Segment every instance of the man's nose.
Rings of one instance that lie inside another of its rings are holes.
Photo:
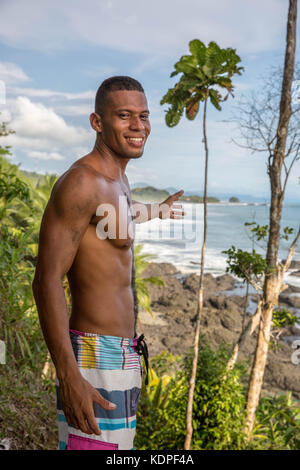
[[[130,128],[134,130],[143,130],[144,128],[144,124],[142,120],[138,117],[132,117],[130,121]]]

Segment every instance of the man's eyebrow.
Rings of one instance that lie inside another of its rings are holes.
[[[117,112],[122,112],[120,111],[132,113],[133,112],[132,110],[120,108],[121,109],[117,109]],[[150,111],[147,109],[140,112],[141,113],[145,113],[150,114]]]

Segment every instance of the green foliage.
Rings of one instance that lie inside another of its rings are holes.
[[[245,226],[249,226],[249,230],[255,235],[258,241],[262,239],[265,239],[268,234],[269,230],[269,226],[267,225],[260,226],[260,225],[255,222],[245,222],[244,224]]]
[[[261,226],[255,222],[245,222],[245,224],[244,225],[249,227],[250,231],[254,234],[257,240],[259,241],[262,239],[266,239],[266,238],[269,233],[269,225],[265,225]],[[281,239],[288,240],[290,235],[294,232],[294,228],[292,228],[287,226],[283,228],[283,234],[279,236]]]
[[[290,391],[286,395],[282,395],[270,397],[265,397],[261,399],[257,410],[256,421],[253,431],[253,437],[249,444],[250,449],[285,450],[300,450],[300,408],[293,402]]]
[[[43,178],[39,180],[34,184],[30,182],[30,190],[32,201],[31,206],[22,202],[16,205],[16,209],[15,220],[20,224],[32,227],[32,234],[29,242],[33,255],[36,256],[38,249],[38,240],[41,220],[53,187],[57,178],[57,175],[50,175],[46,174]]]
[[[170,195],[169,191],[158,189],[152,186],[145,186],[147,187],[137,188],[133,189],[131,192],[133,199],[137,201],[142,201],[146,200],[147,202],[152,201],[152,202],[157,201],[161,201],[167,199]]]
[[[293,315],[289,310],[285,309],[274,309],[272,319],[272,324],[274,328],[283,328],[289,326],[294,326],[297,322],[299,319],[297,315]]]
[[[192,449],[237,449],[243,446],[244,438],[242,430],[244,416],[245,402],[244,392],[239,380],[244,371],[243,367],[237,366],[231,371],[226,371],[226,367],[229,351],[222,347],[217,352],[213,352],[202,338],[200,342],[193,410],[193,434]],[[176,372],[174,376],[168,383],[164,391],[167,395],[163,407],[153,406],[149,394],[153,393],[152,389],[147,393],[143,390],[137,425],[136,447],[140,449],[183,449],[185,437],[186,411],[192,358],[191,353],[185,362],[185,366]]]
[[[46,349],[39,326],[38,318],[31,293],[31,282],[33,274],[32,253],[28,244],[32,231],[32,227],[24,221],[18,224],[16,216],[18,205],[23,204],[30,208],[32,204],[30,184],[23,178],[17,166],[11,164],[2,156],[0,160],[0,270],[0,326],[1,338],[6,344],[6,364],[1,367],[20,368],[30,365],[31,370],[39,371],[46,357]],[[6,124],[2,123],[0,130],[0,135],[4,136],[14,132],[6,129]],[[6,155],[10,153],[7,147],[1,147],[1,154]]]
[[[283,231],[284,233],[279,237],[281,238],[288,241],[289,237],[289,235],[290,235],[294,232],[294,228],[288,227],[289,226],[285,227],[284,227]]]
[[[267,270],[267,263],[265,259],[253,249],[251,253],[240,249],[236,249],[236,247],[232,245],[230,249],[221,251],[229,256],[226,261],[228,265],[226,268],[226,272],[230,272],[240,278],[244,282],[249,282],[253,280],[257,281]]]
[[[282,344],[280,344],[278,340],[283,332],[283,328],[296,325],[299,319],[297,315],[293,315],[288,309],[282,308],[280,309],[278,308],[273,310],[271,328],[272,326],[271,334],[271,338],[269,342],[269,348],[275,353],[281,349],[282,349]]]
[[[13,169],[8,173],[0,170],[0,198],[2,199],[7,203],[11,202],[15,198],[17,197],[29,203],[30,199],[29,189],[25,182],[18,178],[15,173]]]
[[[210,349],[203,338],[201,338],[195,390],[193,414],[193,431],[192,450],[252,450],[291,449],[300,450],[300,407],[291,399],[291,394],[261,398],[257,411],[256,420],[251,440],[246,439],[243,431],[247,390],[240,384],[246,382],[246,364],[237,363],[232,371],[227,371],[226,367],[231,348],[222,346],[215,353]],[[165,352],[151,360],[152,370],[148,391],[143,386],[137,420],[137,433],[135,441],[135,448],[139,449],[166,450],[164,449],[182,450],[185,438],[186,412],[192,353],[183,362],[182,358],[173,356],[169,353]]]
[[[30,233],[27,243],[32,253],[32,260],[37,255],[39,231],[41,220],[53,186],[57,178],[57,175],[40,175],[40,178],[31,179],[24,175],[17,165],[13,165],[3,158],[0,158],[0,219],[12,230],[19,230]]]
[[[7,351],[7,363],[10,365],[21,366],[28,363],[37,370],[41,368],[46,356],[46,347],[43,340],[39,325],[37,312],[33,300],[31,288],[34,267],[31,261],[32,253],[28,245],[28,240],[30,236],[30,231],[24,232],[17,228],[2,225],[0,231],[1,238],[0,249],[0,269],[1,273],[0,282],[0,323],[1,339],[5,340]]]
[[[37,242],[40,218],[42,213],[35,210],[39,196],[38,192],[17,167],[1,157],[0,162],[0,217],[1,221],[0,234],[0,326],[1,338],[6,344],[6,363],[5,367],[21,369],[26,368],[37,375],[38,380],[47,355],[46,345],[42,335],[37,312],[33,298],[31,286],[34,272],[34,264],[35,254],[32,248],[33,236]],[[35,216],[35,224],[33,220]]]
[[[157,442],[157,436],[161,427],[165,425],[166,421],[165,415],[165,411],[168,401],[173,399],[174,385],[174,380],[171,379],[169,368],[169,362],[171,365],[171,369],[175,366],[177,369],[177,364],[181,363],[180,359],[175,357],[169,353],[165,352],[151,360],[152,368],[149,369],[149,382],[147,390],[143,382],[137,417],[137,433],[135,439],[135,448],[141,450],[163,448],[158,446]],[[160,371],[163,375],[159,378],[156,371]],[[170,433],[170,428],[168,428]]]
[[[229,202],[232,203],[238,203],[240,202],[239,198],[233,196],[229,198]]]
[[[6,222],[8,221],[7,216],[13,212],[13,205],[16,199],[30,205],[31,203],[30,190],[27,184],[21,179],[17,176],[16,171],[16,167],[12,166],[6,167],[3,164],[3,158],[0,161],[0,221],[5,221],[2,219],[6,218]]]
[[[244,441],[243,428],[245,413],[245,400],[244,391],[240,381],[241,377],[245,372],[244,367],[238,365],[231,371],[226,370],[227,364],[230,354],[230,348],[221,345],[217,352],[213,352],[202,338],[199,354],[199,363],[197,367],[197,372],[195,390],[196,399],[194,403],[193,418],[193,449],[214,449],[218,450],[225,449],[238,449],[243,447]],[[190,371],[191,367],[191,359],[187,363],[187,370]]]
[[[8,136],[9,135],[14,133],[14,131],[10,129],[7,128],[7,122],[2,122],[0,125],[0,137]],[[6,155],[11,155],[10,148],[12,147],[8,146],[0,146],[0,158],[5,156]],[[0,114],[1,116],[1,111]]]
[[[155,441],[156,437],[154,432],[158,427],[163,413],[172,397],[172,390],[174,383],[171,379],[182,366],[182,360],[180,356],[174,356],[170,353],[165,351],[151,360],[151,367],[149,369],[149,382],[147,390],[143,381],[141,393],[141,398],[138,410],[137,429],[137,435],[135,441],[135,447],[141,450],[157,447]]]
[[[141,245],[136,245],[134,250],[135,256],[135,271],[136,279],[135,283],[139,308],[148,311],[153,317],[154,315],[151,308],[151,298],[147,286],[149,284],[164,286],[165,284],[161,278],[153,276],[151,277],[142,277],[142,273],[146,268],[150,261],[156,257],[153,255],[145,254],[141,254],[141,251],[144,245],[140,244]]]
[[[181,196],[179,197],[179,201],[182,201],[190,203],[203,203],[203,197],[201,196],[195,195],[192,195],[188,196]],[[206,202],[220,202],[220,200],[218,198],[210,196],[208,196],[206,200],[208,201]]]
[[[196,39],[189,42],[190,55],[184,55],[180,59],[174,66],[175,70],[171,73],[171,77],[181,73],[182,75],[178,83],[165,94],[160,103],[161,105],[166,104],[170,105],[166,113],[166,124],[170,127],[176,127],[185,109],[186,116],[189,120],[193,120],[197,116],[200,106],[200,102],[209,99],[216,109],[221,110],[220,103],[228,98],[229,94],[233,95],[233,86],[231,78],[235,73],[241,75],[243,68],[236,65],[240,62],[240,57],[236,54],[236,50],[231,48],[221,49],[215,42],[211,41],[207,47],[200,40]],[[223,97],[219,90],[226,90],[226,95]]]
[[[179,355],[174,356],[173,354],[167,351],[163,351],[163,352],[153,358],[151,361],[152,368],[153,368],[158,376],[167,375],[172,376],[182,367],[183,361],[181,356]]]

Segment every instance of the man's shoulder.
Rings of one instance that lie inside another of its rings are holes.
[[[77,195],[82,197],[83,195],[90,196],[101,190],[101,186],[104,189],[106,182],[104,176],[97,172],[90,166],[87,163],[76,162],[70,166],[68,170],[67,170],[59,177],[54,186],[52,192],[54,197],[57,193],[65,194],[72,193],[75,197],[77,193]]]
[[[58,213],[66,214],[66,211],[79,213],[84,212],[94,213],[101,199],[101,193],[105,193],[105,182],[101,175],[97,175],[89,165],[75,163],[60,176],[53,187],[49,201],[48,206],[53,208]]]

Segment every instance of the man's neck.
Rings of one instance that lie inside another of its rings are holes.
[[[95,143],[94,150],[96,155],[101,161],[101,166],[104,167],[108,175],[113,178],[116,179],[122,178],[125,174],[126,167],[130,159],[121,157],[112,150],[105,144],[101,138],[97,138]]]

